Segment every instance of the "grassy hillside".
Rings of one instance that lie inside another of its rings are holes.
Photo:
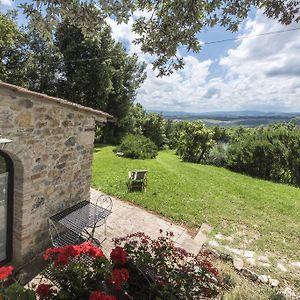
[[[246,242],[247,249],[265,251],[295,259],[299,259],[300,227],[300,189],[282,184],[278,184],[253,178],[232,172],[228,170],[211,166],[184,163],[171,151],[161,151],[156,159],[150,160],[134,160],[118,157],[112,152],[113,146],[96,147],[94,155],[93,174],[93,186],[117,197],[128,200],[192,227],[198,227],[204,222],[213,226],[216,232],[220,232],[227,235],[233,234],[236,245],[242,248]],[[126,185],[128,170],[145,169],[149,170],[148,189],[146,193],[128,193]]]

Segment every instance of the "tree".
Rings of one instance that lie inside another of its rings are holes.
[[[55,44],[52,38],[51,39],[43,37],[39,32],[35,31],[30,23],[26,29],[26,38],[28,57],[26,65],[26,86],[31,90],[32,90],[54,96],[62,96],[58,91],[58,82],[61,75],[59,67],[62,59],[63,58],[61,53]]]
[[[45,11],[51,21],[63,19],[67,16],[73,23],[83,28],[85,33],[91,34],[91,29],[103,24],[108,16],[116,18],[118,22],[127,22],[138,10],[139,16],[134,18],[133,30],[138,36],[135,42],[140,44],[142,51],[155,56],[153,66],[158,69],[161,76],[172,73],[176,69],[183,67],[183,59],[177,55],[178,46],[183,46],[190,50],[197,52],[201,50],[201,44],[197,35],[203,29],[219,25],[233,32],[238,30],[238,26],[249,14],[253,7],[261,9],[267,17],[277,19],[280,23],[285,25],[295,22],[300,22],[300,4],[298,0],[241,0],[237,1],[229,0],[215,0],[211,1],[205,0],[149,0],[145,1],[135,0],[101,0],[81,1],[78,10],[78,2],[73,0],[59,0],[55,1],[49,0],[41,0],[34,3],[24,4],[22,6],[27,14],[33,15],[35,20],[42,25],[41,28],[48,28],[42,16]]]
[[[226,128],[218,126],[214,126],[216,127],[213,127],[214,135],[213,139],[218,143],[228,143],[230,140],[230,135]]]
[[[0,80],[6,82],[18,85],[25,85],[26,79],[26,64],[28,57],[26,49],[26,36],[19,30],[15,21],[15,14],[13,13],[4,14],[0,12]]]
[[[84,35],[81,28],[75,26],[66,21],[60,24],[56,33],[56,43],[64,59],[60,69],[61,76],[58,88],[58,92],[62,97],[93,108],[103,110],[113,115],[118,121],[107,125],[104,130],[103,137],[105,143],[118,143],[128,130],[127,127],[127,115],[135,97],[136,90],[145,77],[144,71],[145,65],[138,62],[137,55],[131,56],[127,55],[123,47],[112,39],[110,27],[105,26],[99,31],[92,38]]]
[[[200,121],[194,121],[192,122],[186,122],[184,129],[180,135],[178,147],[177,152],[181,157],[185,161],[190,162],[199,163],[204,160],[207,155],[208,155],[210,150],[214,144],[213,137],[213,131],[209,129]]]
[[[108,124],[103,131],[103,140],[107,143],[118,143],[125,134],[130,131],[128,127],[129,120],[127,116],[135,98],[136,90],[145,78],[145,64],[139,62],[136,55],[128,55],[122,45],[113,40],[110,28],[104,24],[93,31],[93,35],[86,35],[83,28],[70,23],[69,18],[62,19],[57,26],[52,28],[48,36],[34,26],[36,21],[34,15],[30,15],[29,24],[25,29],[19,30],[11,14],[4,15],[0,13],[0,79],[7,82],[25,87],[35,91],[64,98],[83,105],[106,111],[115,117],[116,122]],[[92,15],[95,10],[93,6],[87,6],[85,12]],[[77,1],[72,1],[79,8],[83,6]]]
[[[179,142],[181,134],[185,129],[187,122],[185,121],[174,121],[172,127],[173,125],[173,129],[169,139],[169,147],[172,149],[176,149],[176,153],[178,154],[179,144]]]
[[[142,131],[143,131],[143,135],[149,138],[158,148],[158,149],[162,149],[166,141],[165,130],[165,122],[163,116],[160,114],[154,113],[150,113],[146,115],[143,126]]]
[[[165,122],[165,131],[166,143],[171,149],[172,140],[173,134],[174,136],[175,126],[174,121],[171,119],[167,119]]]
[[[133,134],[136,135],[141,135],[143,134],[142,127],[143,129],[143,124],[145,119],[146,113],[143,107],[140,103],[135,103],[137,104],[132,104],[129,109],[129,112],[126,118],[127,124],[128,132]]]

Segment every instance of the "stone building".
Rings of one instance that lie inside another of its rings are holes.
[[[0,82],[0,265],[9,261],[16,265],[20,265],[50,242],[49,238],[47,221],[48,217],[65,208],[84,200],[89,200],[95,122],[105,123],[111,118],[109,114],[57,98],[34,92],[12,85]]]

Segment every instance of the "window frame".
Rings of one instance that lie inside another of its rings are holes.
[[[0,156],[4,158],[6,165],[8,175],[7,192],[7,212],[6,233],[6,257],[4,260],[0,261],[0,266],[7,264],[12,258],[12,253],[13,247],[12,243],[13,237],[13,200],[14,178],[14,167],[13,162],[9,155],[4,152],[0,150]]]

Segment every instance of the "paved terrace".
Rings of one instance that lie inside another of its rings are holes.
[[[124,201],[111,197],[113,202],[112,214],[108,217],[107,224],[107,239],[101,244],[101,248],[107,257],[109,257],[110,251],[114,246],[112,239],[116,237],[122,237],[128,234],[138,232],[143,232],[153,238],[160,236],[160,229],[174,233],[172,239],[175,244],[194,254],[198,254],[203,244],[207,239],[205,234],[212,229],[204,223],[194,238],[188,233],[187,229],[146,210]],[[42,259],[42,255],[38,255],[33,261],[29,262],[23,267],[19,278],[20,282],[32,284],[39,284],[41,279],[40,271],[47,265]],[[96,203],[98,197],[104,194],[104,193],[91,188],[91,201]],[[104,230],[104,225],[95,230],[95,237],[102,241]]]
[[[125,235],[137,232],[143,232],[153,238],[157,238],[160,234],[160,228],[164,231],[170,231],[174,233],[173,240],[177,246],[179,246],[192,253],[197,254],[206,240],[205,231],[209,231],[210,229],[207,225],[202,227],[194,238],[191,236],[185,228],[174,224],[162,218],[155,214],[127,202],[119,200],[119,199],[112,197],[113,205],[112,213],[109,217],[107,223],[107,239],[103,242],[101,247],[106,254],[109,253],[113,246],[112,238],[125,236]],[[91,201],[95,202],[97,198],[104,193],[91,188]],[[103,228],[101,227],[96,230],[95,235],[100,241],[103,236]]]

